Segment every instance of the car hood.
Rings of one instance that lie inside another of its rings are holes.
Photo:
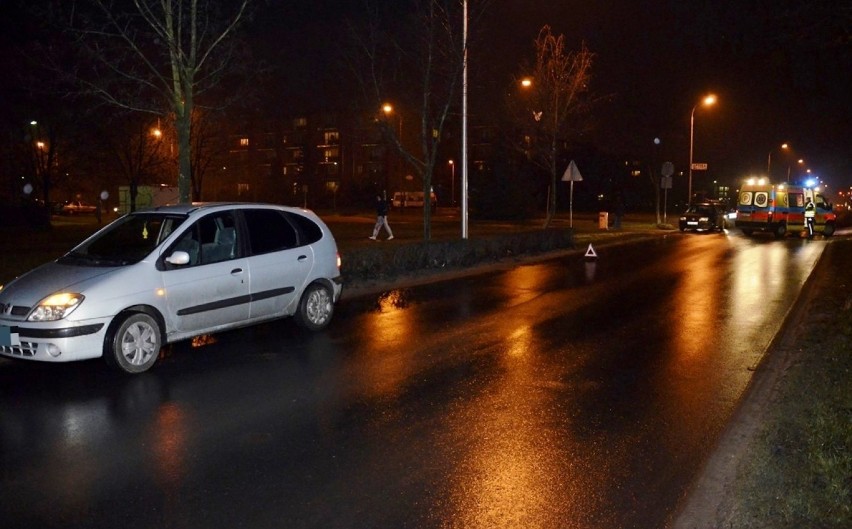
[[[7,301],[14,301],[14,304],[31,306],[36,304],[47,296],[60,291],[75,291],[79,292],[85,289],[86,283],[93,279],[115,273],[120,267],[97,267],[68,265],[51,262],[38,267],[10,282],[0,293],[0,300]]]

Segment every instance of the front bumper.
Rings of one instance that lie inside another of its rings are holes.
[[[53,322],[49,324],[35,325],[31,322],[18,322],[0,321],[0,356],[40,361],[57,362],[64,362],[95,358],[102,356],[107,322],[99,322],[68,326],[67,322]]]

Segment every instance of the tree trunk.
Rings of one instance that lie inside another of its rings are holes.
[[[555,134],[551,144],[549,173],[551,178],[546,217],[543,227],[545,229],[549,228],[556,213],[557,197],[557,173],[556,162],[557,152]]]
[[[427,172],[424,173],[423,182],[424,203],[423,220],[423,240],[428,242],[431,238],[431,170],[427,166]]]

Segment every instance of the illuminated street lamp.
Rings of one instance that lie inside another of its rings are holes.
[[[382,110],[388,118],[394,112],[394,108],[390,103],[386,103],[382,106]],[[398,139],[401,144],[402,137],[402,117],[401,113],[397,112],[396,114],[398,119]]]
[[[774,150],[769,151],[767,159],[767,175],[771,180],[771,156],[772,152],[776,149],[772,149]],[[787,143],[783,143],[780,147],[780,149],[785,150],[789,149],[789,144]]]
[[[391,115],[395,113],[398,119],[398,129],[396,141],[398,149],[402,150],[402,136],[403,118],[401,113],[395,110],[393,106],[389,103],[384,103],[381,108],[382,112],[384,112],[386,119],[389,119]],[[385,191],[387,191],[389,181],[390,161],[390,154],[388,151],[386,154],[387,159],[385,173]]]
[[[789,183],[791,174],[791,166],[792,165],[788,164],[787,178],[787,182]],[[800,158],[800,159],[796,160],[799,165],[803,165],[804,164],[804,160]]]
[[[706,96],[703,100],[692,108],[690,122],[690,138],[689,161],[688,184],[688,195],[687,199],[690,203],[692,199],[692,182],[693,160],[694,134],[694,117],[696,108],[701,104],[705,106],[711,106],[716,103],[717,99],[715,95],[711,94]]]
[[[455,168],[454,160],[451,159],[447,161],[451,168],[451,206],[454,206],[455,203],[454,194]]]

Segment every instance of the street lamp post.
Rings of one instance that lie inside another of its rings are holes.
[[[792,165],[788,164],[787,179],[787,183],[791,182],[790,181],[791,173],[791,166]],[[804,164],[804,160],[802,159],[798,159],[797,163],[800,165],[802,165]]]
[[[461,215],[462,219],[461,231],[462,239],[468,239],[468,136],[468,92],[468,74],[467,70],[468,64],[468,0],[463,0],[463,31],[462,46],[463,50],[462,79],[462,180],[460,192],[461,192]]]
[[[692,199],[692,175],[694,139],[694,117],[696,108],[701,104],[705,106],[712,106],[716,101],[716,96],[711,94],[704,98],[701,102],[693,106],[690,119],[690,138],[689,159],[688,182],[688,193],[687,202],[690,203]]]
[[[771,179],[771,155],[772,153],[775,149],[769,151],[767,159],[767,177]],[[789,149],[789,145],[788,143],[785,143],[781,144],[780,149],[785,150]]]
[[[455,166],[454,160],[451,159],[447,161],[451,168],[451,207],[454,207],[455,202],[454,195]]]
[[[397,131],[398,138],[397,138],[400,144],[402,143],[402,128],[403,120],[401,112],[397,112],[398,124],[398,133]],[[394,111],[393,105],[386,103],[382,106],[382,110],[386,116],[390,116]]]
[[[397,111],[396,114],[398,121],[398,125],[396,142],[399,150],[402,150],[402,136],[403,118],[401,112]],[[387,190],[389,181],[390,163],[390,154],[388,151],[387,156],[385,179],[385,193]],[[394,107],[389,103],[383,104],[381,109],[388,119],[394,111]],[[399,164],[399,158],[396,158],[397,164]],[[396,166],[395,170],[399,168]]]

